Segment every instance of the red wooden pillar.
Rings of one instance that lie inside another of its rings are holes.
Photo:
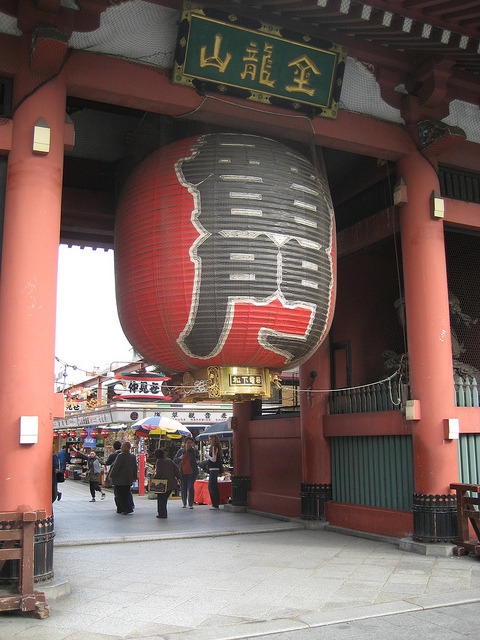
[[[446,440],[444,420],[455,415],[452,354],[446,264],[442,219],[434,219],[430,212],[430,199],[433,191],[440,192],[437,175],[430,163],[416,151],[399,162],[398,169],[407,186],[408,202],[402,207],[400,216],[410,380],[412,397],[420,402],[421,418],[413,425],[414,501],[414,538],[426,541],[441,541],[452,537],[447,520],[451,520],[452,528],[455,508],[454,499],[449,493],[449,484],[458,480],[457,442]]]
[[[299,367],[299,382],[301,391],[300,396],[300,417],[302,448],[302,476],[303,480],[301,489],[302,503],[302,517],[309,519],[324,519],[324,503],[331,499],[332,488],[331,481],[331,468],[330,445],[329,440],[323,436],[323,417],[328,411],[328,392],[322,393],[317,391],[330,389],[330,353],[328,340],[325,340],[312,357]]]
[[[52,434],[55,399],[54,392],[54,363],[57,267],[60,222],[65,124],[66,87],[60,76],[35,89],[39,84],[26,61],[23,71],[15,80],[17,94],[27,86],[31,88],[31,93],[18,107],[13,118],[13,138],[8,163],[0,289],[0,410],[2,424],[0,439],[0,511],[43,510],[52,514]],[[34,444],[19,444],[20,416],[38,416],[38,438]],[[50,146],[47,153],[35,153],[32,149],[35,124],[42,118],[50,130]],[[30,58],[30,39],[24,37],[24,61]]]
[[[250,488],[249,444],[248,434],[249,428],[249,424],[252,414],[252,402],[247,401],[233,404],[233,416],[232,420],[233,436],[233,465],[232,488],[232,504],[236,506],[247,506],[247,495]]]

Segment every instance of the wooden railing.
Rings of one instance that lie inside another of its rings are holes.
[[[334,390],[330,392],[329,403],[330,414],[344,414],[398,410],[403,406],[405,401],[408,397],[408,387],[400,382],[398,377],[387,381],[379,382],[349,389],[344,389]]]
[[[408,396],[408,386],[400,382],[397,377],[389,381],[371,384],[349,389],[334,390],[330,392],[329,401],[330,414],[345,414],[397,410],[403,408]],[[480,408],[480,391],[476,378],[467,376],[462,377],[456,374],[454,378],[455,404],[459,407],[465,407]]]
[[[480,521],[480,514],[479,510],[480,500],[480,486],[471,484],[451,484],[450,488],[456,491],[457,501],[458,537],[455,541],[457,546],[453,549],[454,555],[461,556],[471,552],[478,556],[480,555],[480,531],[479,527]],[[476,536],[475,540],[470,538],[470,529],[469,525],[470,523]],[[473,497],[471,494],[477,494]]]
[[[18,610],[24,614],[29,614],[41,619],[49,616],[49,608],[45,601],[45,594],[34,590],[34,544],[35,522],[39,519],[46,519],[46,511],[31,511],[29,512],[14,512],[0,513],[0,522],[7,523],[0,531],[0,569],[6,561],[19,561],[18,586],[13,593],[0,593],[0,611],[11,611]]]

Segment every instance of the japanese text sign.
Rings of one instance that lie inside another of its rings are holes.
[[[194,9],[184,12],[180,28],[173,75],[173,82],[194,87],[198,90],[218,92],[287,108],[305,111],[334,119],[337,113],[346,54],[345,48],[330,42],[292,32],[259,22],[254,24],[237,16],[207,9]],[[254,30],[241,25],[256,26]]]
[[[132,380],[115,384],[115,394],[114,399],[136,399],[140,398],[149,399],[166,400],[170,400],[172,397],[164,395],[161,382],[140,380]]]

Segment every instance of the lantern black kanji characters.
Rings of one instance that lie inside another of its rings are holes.
[[[147,360],[158,364],[168,371],[208,370],[209,367],[235,367],[229,373],[230,382],[238,387],[258,384],[257,370],[290,368],[307,359],[317,348],[327,334],[332,319],[335,296],[335,234],[334,215],[326,178],[301,154],[273,140],[245,134],[211,134],[176,142],[160,149],[139,165],[131,176],[123,192],[117,213],[115,235],[115,255],[117,302],[121,324],[129,341]],[[211,387],[213,377],[208,373],[203,376]]]

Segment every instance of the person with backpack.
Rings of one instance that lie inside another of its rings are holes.
[[[219,509],[220,497],[218,482],[218,476],[223,472],[222,461],[222,448],[218,436],[212,434],[209,438],[210,449],[208,453],[205,454],[208,461],[208,469],[209,475],[208,488],[212,504],[211,509]]]

